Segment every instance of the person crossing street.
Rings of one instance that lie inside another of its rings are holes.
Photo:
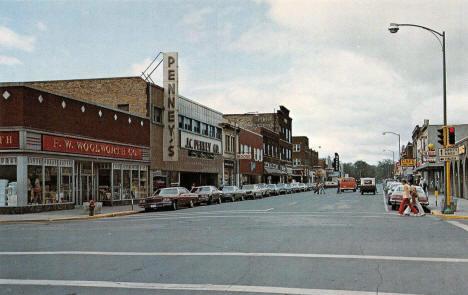
[[[418,214],[418,212],[411,203],[410,200],[410,188],[406,181],[407,180],[402,180],[403,188],[403,198],[398,211],[398,215],[403,216],[403,212],[406,206],[408,205],[413,213],[416,214]]]

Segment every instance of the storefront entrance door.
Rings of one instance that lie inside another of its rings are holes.
[[[79,191],[81,194],[80,198],[81,202],[81,203],[88,202],[89,202],[90,199],[92,199],[92,185],[91,181],[92,179],[91,175],[81,175],[80,180],[80,189]]]

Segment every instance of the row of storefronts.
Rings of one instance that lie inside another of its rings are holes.
[[[94,200],[107,205],[123,204],[144,198],[159,188],[171,186],[238,185],[264,182],[269,183],[292,182],[292,167],[291,120],[288,110],[282,106],[276,113],[249,115],[233,118],[182,96],[178,95],[176,111],[169,114],[164,89],[139,77],[114,78],[14,83],[0,83],[0,208],[14,208],[13,213],[33,212],[69,208]],[[178,136],[168,139],[167,131]],[[246,125],[244,118],[251,123]]]

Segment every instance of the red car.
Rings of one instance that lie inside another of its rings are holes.
[[[401,184],[396,187],[391,196],[389,201],[392,206],[392,210],[397,210],[400,205],[402,201],[403,191],[403,184],[402,186]],[[425,193],[423,189],[419,186],[415,186],[418,196],[419,201],[422,206],[427,208],[429,204],[428,198]]]
[[[197,202],[198,197],[197,194],[190,193],[186,188],[182,187],[173,187],[169,188],[158,189],[151,197],[146,197],[144,201],[138,205],[143,208],[147,211],[155,210],[162,207],[170,207],[174,210],[176,210],[180,207],[193,207]]]
[[[340,191],[343,192],[346,190],[353,190],[353,192],[356,192],[356,183],[355,178],[351,177],[344,177],[346,178],[341,178],[339,182],[340,187]]]

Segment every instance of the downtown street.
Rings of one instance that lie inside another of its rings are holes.
[[[467,220],[451,221],[429,215],[422,217],[400,217],[386,206],[380,185],[376,195],[361,195],[357,192],[336,193],[336,189],[327,189],[325,194],[317,195],[310,191],[261,199],[192,208],[175,211],[164,210],[127,216],[80,221],[41,223],[13,223],[0,225],[0,264],[0,294],[260,294],[465,294],[468,287],[467,277],[468,224]]]

